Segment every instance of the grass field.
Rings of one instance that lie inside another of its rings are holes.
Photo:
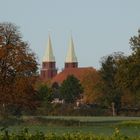
[[[106,135],[104,136],[112,135],[114,132],[116,127],[117,128],[119,129],[121,134],[129,136],[140,136],[140,127],[119,127],[121,128],[117,127],[103,126],[89,126],[75,127],[75,126],[73,127],[69,126],[71,127],[55,126],[51,126],[53,127],[42,125],[29,125],[31,126],[27,125],[29,126],[17,126],[9,127],[9,130],[12,132],[16,132],[16,133],[20,130],[21,130],[26,127],[30,129],[28,130],[32,133],[39,131],[39,132],[48,133],[54,133],[58,134],[69,133],[81,132],[82,133],[92,133],[98,135]]]
[[[18,132],[18,131],[23,129],[24,128],[28,128],[31,133],[36,133],[34,132],[40,131],[46,133],[53,133],[51,132],[61,135],[59,134],[68,133],[80,132],[83,133],[93,133],[97,135],[106,135],[104,136],[112,135],[115,129],[118,128],[120,131],[120,133],[129,136],[140,136],[140,117],[75,117],[67,116],[69,117],[59,116],[36,116],[38,117],[31,116],[29,117],[25,116],[22,118],[23,122],[22,123],[13,125],[11,127],[9,124],[8,128],[10,131],[11,132]]]

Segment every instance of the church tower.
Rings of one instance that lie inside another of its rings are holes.
[[[74,45],[72,37],[70,39],[69,46],[66,58],[65,63],[65,69],[68,68],[77,68],[78,67],[78,63],[74,48]]]
[[[54,57],[52,48],[51,39],[49,35],[48,40],[47,49],[46,49],[42,64],[41,73],[41,80],[46,81],[53,78],[53,77],[57,75],[57,70],[55,65],[56,61],[55,63],[55,57]]]

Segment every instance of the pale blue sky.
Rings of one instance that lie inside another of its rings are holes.
[[[105,56],[114,52],[121,51],[125,52],[126,55],[130,53],[129,41],[130,37],[137,34],[137,31],[140,26],[140,0],[0,0],[0,22],[10,22],[14,23],[20,27],[20,30],[23,36],[24,40],[29,42],[31,48],[37,55],[40,63],[43,57],[46,45],[47,44],[48,32],[50,32],[52,41],[53,48],[56,60],[57,66],[60,70],[63,66],[68,46],[68,42],[71,32],[74,40],[75,48],[79,63],[79,66],[92,66],[98,69],[100,67],[100,63],[101,57]]]

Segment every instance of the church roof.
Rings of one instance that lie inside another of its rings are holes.
[[[77,62],[77,58],[75,53],[73,40],[71,36],[70,40],[67,54],[65,62],[67,63],[76,62]]]
[[[51,40],[50,36],[49,35],[48,40],[47,46],[43,60],[43,62],[54,62],[55,60],[55,56],[54,58],[53,52]]]
[[[90,67],[83,67],[79,68],[71,68],[65,69],[54,77],[51,82],[53,83],[56,82],[60,84],[68,77],[66,76],[73,75],[81,81],[82,81],[83,78],[85,74],[92,71],[96,71],[94,68]]]

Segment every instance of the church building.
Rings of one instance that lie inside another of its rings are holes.
[[[74,43],[72,37],[70,39],[68,49],[67,55],[64,64],[64,69],[59,73],[57,73],[56,64],[55,58],[53,52],[51,40],[50,36],[49,35],[48,40],[47,49],[46,49],[42,64],[41,73],[40,77],[43,82],[50,80],[52,84],[53,83],[56,83],[61,84],[69,75],[73,75],[81,81],[85,77],[83,76],[89,72],[96,71],[94,68],[90,67],[78,67],[78,62],[75,51],[74,47]]]

